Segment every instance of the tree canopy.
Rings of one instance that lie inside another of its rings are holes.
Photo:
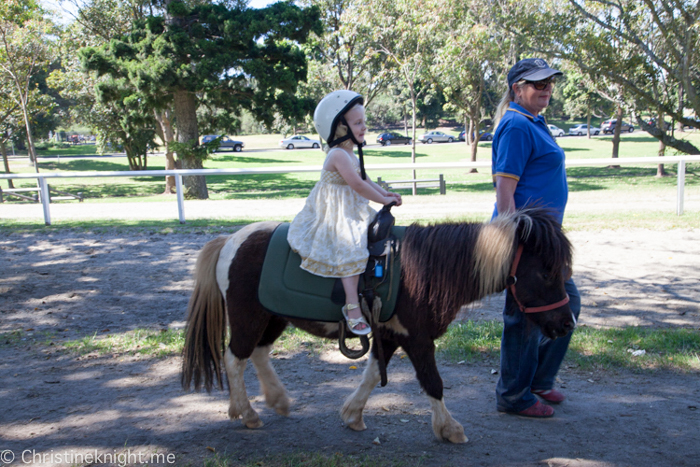
[[[89,47],[80,52],[86,69],[128,81],[135,91],[133,99],[140,99],[148,106],[156,109],[172,104],[178,131],[176,150],[184,168],[201,168],[208,151],[198,146],[197,106],[201,101],[225,111],[222,115],[237,114],[244,108],[265,124],[271,124],[277,112],[288,118],[299,118],[313,109],[314,102],[300,100],[296,95],[298,84],[306,79],[307,63],[305,55],[298,44],[305,42],[311,32],[320,33],[319,11],[314,6],[303,10],[289,3],[278,3],[259,10],[221,4],[204,4],[189,6],[180,0],[171,0],[162,14],[148,16],[135,22],[130,33],[112,39],[102,47]],[[208,198],[204,177],[186,177],[185,184],[190,196]]]

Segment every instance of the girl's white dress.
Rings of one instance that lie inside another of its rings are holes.
[[[376,211],[369,206],[369,201],[353,190],[344,180],[338,172],[322,170],[320,179],[315,185],[307,199],[304,207],[293,220],[288,230],[288,241],[292,249],[302,257],[301,268],[313,274],[326,277],[346,277],[360,274],[365,271],[369,254],[367,248],[367,233],[369,225],[376,215]],[[359,159],[353,157],[356,172],[360,174]]]

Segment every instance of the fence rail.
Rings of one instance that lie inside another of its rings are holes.
[[[39,195],[42,202],[45,224],[51,225],[49,188],[47,180],[57,178],[137,177],[170,176],[175,176],[179,223],[185,223],[184,200],[182,177],[190,175],[246,175],[321,172],[321,166],[305,166],[291,167],[277,166],[275,167],[212,169],[195,169],[128,171],[45,173],[0,174],[0,179],[37,179],[39,187]],[[678,164],[677,187],[677,207],[676,212],[679,216],[683,214],[683,209],[686,163],[691,162],[700,162],[700,155],[686,155],[682,156],[652,157],[607,158],[603,159],[572,159],[566,161],[566,167],[581,166],[605,166]],[[473,162],[386,164],[371,164],[366,166],[367,171],[378,170],[406,170],[451,169],[491,168],[491,161]]]

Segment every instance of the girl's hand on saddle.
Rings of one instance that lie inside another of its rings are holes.
[[[397,207],[402,205],[402,199],[400,194],[391,192],[387,192],[387,197],[390,198],[390,202],[396,202]],[[388,204],[390,203],[385,203]]]

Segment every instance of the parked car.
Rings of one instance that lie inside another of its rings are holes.
[[[560,128],[552,124],[547,124],[548,128],[553,137],[561,137],[565,136],[565,132]]]
[[[377,138],[377,142],[383,146],[388,146],[392,144],[411,144],[412,138],[402,135],[397,132],[387,132],[379,134]]]
[[[492,141],[493,137],[492,133],[489,132],[484,130],[480,130],[480,137],[479,141]],[[459,135],[458,139],[461,141],[465,141],[465,139],[466,131],[462,131]]]
[[[647,120],[647,124],[654,127],[656,126],[656,120],[655,118],[651,118]],[[667,121],[664,121],[664,130],[666,130],[667,131],[671,129],[671,123]]]
[[[320,148],[320,142],[301,135],[296,135],[289,138],[281,140],[279,143],[280,147],[288,149],[303,148]]]
[[[452,143],[456,138],[453,136],[440,131],[431,131],[419,137],[419,141],[425,144],[431,144],[434,142],[447,142]]]
[[[243,142],[230,139],[228,136],[223,136],[220,141],[218,148],[214,152],[227,148],[235,152],[241,152],[244,147],[244,143]],[[206,135],[202,137],[202,144],[209,143],[215,139],[220,137],[220,135]]]
[[[570,128],[568,132],[570,136],[579,136],[588,134],[588,128],[589,128],[587,124],[577,124]],[[596,135],[600,134],[600,128],[591,126],[590,129],[590,135]]]
[[[601,125],[601,130],[605,134],[611,134],[615,131],[615,127],[617,123],[617,119],[611,119],[604,121]],[[629,131],[630,133],[634,131],[634,126],[625,122],[621,122],[621,132]]]
[[[683,128],[686,129],[694,129],[697,127],[689,125],[684,125]],[[693,120],[699,124],[700,124],[700,118],[696,118],[690,117],[689,116],[690,120]]]

